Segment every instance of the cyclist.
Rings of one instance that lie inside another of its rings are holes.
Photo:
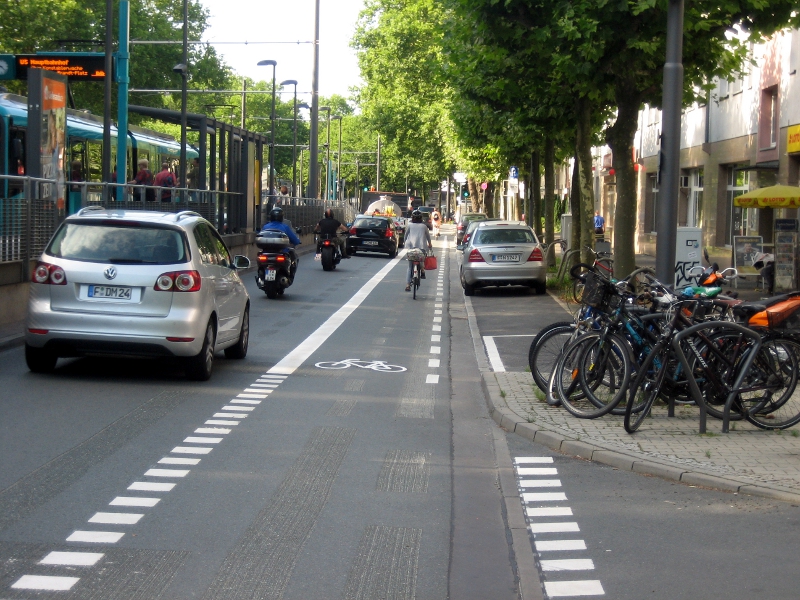
[[[441,220],[441,215],[435,207],[431,215],[432,220],[433,232],[435,238],[439,240]]]
[[[335,219],[334,214],[331,208],[327,208],[324,213],[324,218],[320,220],[315,227],[314,232],[320,234],[327,234],[332,236],[332,239],[339,249],[340,254],[342,258],[351,258],[346,252],[345,241],[337,232],[347,232],[348,230],[342,223]]]
[[[407,250],[418,249],[424,252],[432,248],[430,233],[427,227],[422,220],[422,215],[421,211],[415,209],[412,213],[411,223],[407,227],[405,231],[404,246]],[[407,280],[405,291],[411,291],[411,286],[413,270],[413,261],[408,261]],[[421,278],[425,277],[423,264],[420,263]]]

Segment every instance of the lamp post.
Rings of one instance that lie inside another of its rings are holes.
[[[274,201],[274,169],[275,147],[275,108],[276,88],[275,79],[277,62],[274,60],[262,60],[257,63],[258,66],[273,66],[272,85],[272,97],[271,122],[271,136],[269,158],[269,199],[268,204]]]
[[[310,183],[308,196],[315,199],[318,195],[318,167],[317,163],[318,159],[318,110],[319,103],[318,90],[319,64],[320,0],[315,0],[315,6],[314,17],[315,21],[314,32],[314,40],[312,82],[311,116],[310,123],[310,158],[309,179]]]
[[[296,137],[297,131],[296,127],[297,123],[297,114],[300,109],[306,109],[311,110],[311,107],[307,103],[303,102],[296,105],[295,110],[294,118],[295,128],[295,141],[294,145],[296,154],[296,147],[297,149],[296,141]],[[301,165],[301,174],[299,184],[299,192],[298,197],[305,197],[303,194],[305,193],[303,188],[302,179],[302,170],[303,166],[302,151],[301,149],[301,155],[300,159]],[[296,159],[293,163],[293,177],[295,172],[294,168],[296,167]],[[308,145],[303,148],[307,149]]]
[[[327,200],[329,193],[328,184],[329,174],[328,170],[330,149],[330,125],[331,107],[327,106],[323,106],[318,108],[319,111],[327,111],[327,126],[326,149],[326,166],[325,170],[326,176],[325,190],[325,194],[324,199]]]
[[[340,121],[339,122],[338,151],[337,155],[336,190],[336,198],[337,202],[340,198],[341,166],[342,142],[342,123],[343,119],[341,115],[334,115],[331,119]]]
[[[297,135],[297,80],[286,80],[280,83],[281,86],[288,85],[294,85],[293,118],[293,162],[292,195],[296,197],[296,157]]]

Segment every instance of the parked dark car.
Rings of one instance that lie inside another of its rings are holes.
[[[462,244],[462,239],[469,223],[476,220],[485,220],[489,217],[483,213],[462,213],[457,223],[456,232],[456,240],[457,244]]]
[[[398,233],[392,218],[387,217],[359,215],[355,220],[350,228],[346,244],[348,254],[354,255],[358,252],[376,252],[388,254],[393,259],[397,254],[399,243]]]

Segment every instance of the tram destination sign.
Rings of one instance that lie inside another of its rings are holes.
[[[43,69],[65,76],[71,81],[103,81],[105,77],[105,53],[69,52],[52,52],[50,53],[26,54],[14,55],[14,79],[27,80],[28,69]]]

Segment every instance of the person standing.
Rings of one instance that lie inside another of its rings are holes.
[[[197,195],[196,191],[198,187],[199,175],[199,158],[193,158],[186,176],[186,187],[190,189],[189,198],[191,201],[195,201]]]
[[[163,188],[161,191],[161,202],[172,202],[172,192],[171,188],[175,187],[175,177],[169,170],[169,165],[167,162],[163,162],[161,166],[161,171],[155,176],[154,185]]]
[[[422,215],[421,211],[415,209],[412,213],[412,220],[405,230],[404,241],[404,246],[408,252],[413,249],[421,250],[424,252],[432,248],[430,232],[422,220]],[[413,270],[413,261],[409,260],[407,271],[407,284],[404,291],[411,291],[411,285]],[[421,263],[421,277],[424,277],[424,267]]]
[[[152,188],[154,181],[153,175],[149,169],[149,161],[144,158],[137,160],[138,170],[134,179],[127,183],[130,184],[148,186],[145,190],[145,197],[146,201],[155,201],[155,190]],[[134,190],[134,198],[142,199],[140,190]]]
[[[602,215],[597,210],[595,213],[594,221],[595,235],[603,235],[605,231],[605,221]]]
[[[442,218],[440,213],[439,213],[438,209],[434,208],[431,216],[432,220],[433,234],[436,239],[439,239],[441,222]]]

